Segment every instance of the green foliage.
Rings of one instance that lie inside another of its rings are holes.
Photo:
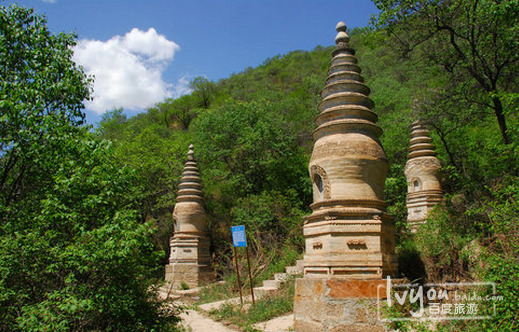
[[[200,114],[193,126],[197,155],[201,166],[211,223],[212,234],[219,234],[220,242],[212,242],[216,251],[222,253],[228,251],[229,226],[242,223],[247,225],[248,232],[254,251],[277,261],[283,254],[283,244],[301,247],[300,224],[303,204],[309,204],[310,188],[307,172],[307,157],[303,149],[298,146],[296,135],[287,130],[287,121],[282,115],[280,106],[266,101],[260,102],[228,102],[219,107]],[[229,268],[231,264],[230,256],[220,254],[221,259],[227,257],[222,268]],[[284,239],[292,237],[293,241],[285,243]],[[258,264],[258,274],[264,271]]]
[[[109,157],[113,152],[111,145],[92,136],[87,129],[80,127],[84,118],[82,101],[89,96],[89,81],[71,59],[75,36],[67,34],[52,35],[48,32],[45,20],[28,9],[12,6],[8,8],[0,5],[1,118],[0,163],[2,167],[0,180],[0,331],[158,331],[169,327],[176,322],[175,308],[162,306],[151,289],[150,273],[160,262],[160,253],[154,252],[151,238],[152,226],[138,222],[136,207],[140,194],[134,190],[137,177],[129,168],[116,165]]]
[[[277,192],[270,192],[264,191],[259,195],[250,195],[246,197],[238,199],[236,206],[232,209],[231,213],[235,223],[245,225],[253,246],[258,247],[270,247],[272,243],[284,243],[290,245],[302,246],[302,242],[300,222],[304,212],[294,206],[293,202],[298,200],[294,197],[288,197]]]
[[[457,282],[468,276],[467,265],[467,258],[463,254],[463,250],[471,241],[475,239],[476,228],[473,221],[465,215],[455,212],[453,208],[441,205],[436,207],[428,217],[427,223],[420,226],[415,237],[415,242],[426,269],[428,280],[432,282]]]
[[[306,173],[302,151],[297,147],[294,135],[286,131],[285,122],[275,105],[265,101],[247,103],[229,103],[213,111],[205,113],[197,119],[195,127],[195,140],[200,161],[205,167],[206,186],[225,180],[225,186],[238,197],[248,194],[257,194],[266,189],[277,190],[283,192],[290,188],[303,189],[304,180],[302,175]]]
[[[0,200],[2,205],[9,206],[19,201],[21,193],[27,194],[38,190],[37,185],[49,180],[47,165],[51,167],[53,160],[59,158],[59,148],[51,146],[56,142],[55,137],[70,131],[69,123],[76,125],[83,123],[82,101],[89,96],[89,81],[81,70],[72,61],[72,48],[75,44],[74,36],[67,34],[52,35],[47,31],[45,19],[34,14],[32,9],[21,8],[13,5],[9,7],[0,6],[0,170]],[[41,169],[32,166],[40,161]],[[24,209],[30,209],[30,204]]]
[[[163,251],[169,252],[169,239],[173,231],[173,223],[171,212],[174,206],[176,188],[183,169],[183,164],[189,144],[189,134],[182,130],[178,131],[171,131],[163,124],[155,122],[141,126],[135,124],[136,120],[119,121],[118,110],[113,115],[104,117],[98,129],[98,134],[102,137],[113,137],[114,143],[112,158],[120,167],[128,167],[134,171],[137,177],[134,189],[140,194],[139,215],[141,220],[150,221],[157,227],[157,232],[153,235],[156,248]],[[167,257],[164,257],[163,263],[167,263]]]
[[[481,259],[486,263],[481,266],[483,277],[496,283],[497,288],[496,295],[502,295],[505,300],[496,302],[496,315],[489,325],[501,331],[516,331],[519,327],[519,177],[508,177],[492,189],[492,197],[485,202],[480,209],[488,215],[488,221],[482,225],[489,236],[483,239],[488,243]]]
[[[160,258],[153,248],[150,238],[151,226],[137,222],[136,211],[132,209],[134,178],[127,168],[119,168],[108,160],[109,146],[78,135],[78,137],[65,137],[62,144],[68,144],[68,149],[61,154],[61,162],[52,173],[52,184],[40,198],[38,213],[14,212],[8,207],[2,207],[11,218],[3,220],[0,232],[1,252],[0,268],[3,272],[0,287],[3,294],[0,304],[2,312],[2,329],[13,330],[53,330],[58,331],[81,330],[140,330],[153,327],[158,328],[172,317],[173,312],[166,312],[148,290],[150,283],[150,270],[156,268]]]
[[[223,281],[221,282],[208,285],[202,288],[198,294],[199,299],[196,304],[201,304],[220,301],[226,299],[239,296],[238,290],[236,286],[236,279],[231,275],[225,275]]]
[[[96,131],[102,139],[113,140],[120,139],[124,137],[124,130],[127,119],[127,116],[123,113],[123,109],[119,108],[104,113],[98,127]]]
[[[515,0],[499,1],[485,0],[479,1],[459,0],[451,1],[431,0],[421,1],[375,0],[374,2],[381,11],[377,21],[377,26],[386,28],[397,36],[398,42],[405,54],[417,50],[422,58],[443,68],[450,79],[450,84],[446,84],[442,92],[443,97],[452,96],[465,100],[482,114],[489,110],[493,112],[498,124],[502,139],[505,144],[511,143],[507,130],[507,121],[502,99],[495,93],[516,91],[519,82],[515,73],[519,64],[517,33],[519,26],[519,3]]]
[[[442,331],[514,331],[518,330],[519,300],[519,222],[518,218],[519,206],[519,182],[517,177],[506,176],[503,180],[491,188],[491,195],[478,207],[468,211],[471,216],[479,219],[482,230],[478,235],[478,242],[473,242],[469,252],[469,259],[474,263],[473,273],[481,280],[495,283],[496,289],[495,295],[503,298],[486,303],[486,309],[492,318],[488,320],[476,321],[469,323],[463,322],[454,322],[440,326]],[[495,294],[481,294],[485,296]]]
[[[389,175],[386,179],[385,184],[385,192],[384,192],[388,205],[388,212],[395,217],[397,242],[406,232],[407,228],[407,209],[406,204],[407,182],[404,173],[404,169],[403,165],[395,164],[391,164]]]

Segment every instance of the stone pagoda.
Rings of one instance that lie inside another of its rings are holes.
[[[316,119],[317,128],[314,132],[315,143],[309,166],[310,175],[313,185],[313,194],[312,215],[305,217],[304,232],[306,243],[306,249],[304,273],[309,276],[334,276],[360,278],[379,278],[396,273],[396,265],[394,257],[394,219],[387,214],[383,191],[388,168],[387,158],[379,139],[383,131],[375,124],[378,118],[372,110],[374,103],[369,97],[370,89],[364,84],[354,51],[349,46],[349,40],[344,23],[340,22],[337,26],[336,48],[332,53],[332,58],[325,86],[321,94],[323,99],[319,106],[320,113]]]
[[[416,231],[417,226],[426,222],[428,212],[437,204],[443,200],[443,194],[441,188],[439,177],[439,172],[442,166],[436,156],[430,133],[419,121],[414,121],[411,128],[410,143],[408,158],[405,169],[405,173],[408,184],[407,205],[408,215],[407,219],[412,231]]]
[[[165,279],[173,284],[173,287],[178,288],[183,282],[190,287],[196,287],[214,280],[214,273],[211,267],[209,250],[210,242],[206,232],[207,220],[207,215],[205,211],[201,180],[199,174],[196,161],[194,155],[193,145],[189,146],[188,158],[180,181],[178,194],[173,212],[174,226],[175,231],[173,236],[170,241],[171,252],[170,253],[169,263],[166,267]]]
[[[380,292],[384,298],[386,281],[382,278],[397,275],[397,264],[395,256],[395,233],[394,218],[387,213],[383,192],[389,166],[385,152],[379,139],[383,132],[376,124],[378,117],[372,110],[374,103],[369,97],[370,89],[365,85],[354,51],[350,46],[345,24],[340,21],[336,27],[338,33],[335,39],[336,46],[332,53],[331,63],[325,85],[321,93],[322,100],[318,107],[320,113],[315,120],[317,127],[313,134],[315,142],[309,168],[313,189],[312,213],[305,218],[303,229],[306,245],[304,259],[304,277],[296,280],[294,304],[294,330],[301,332],[326,331],[385,331],[384,325],[376,318],[376,302]]]

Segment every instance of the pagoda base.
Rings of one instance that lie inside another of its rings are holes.
[[[192,288],[201,286],[212,282],[215,278],[215,274],[210,263],[210,256],[209,252],[210,240],[204,233],[184,232],[176,232],[170,242],[171,250],[169,264],[165,266],[165,280],[173,283],[172,289],[178,289],[186,285]]]
[[[350,208],[338,208],[315,212],[307,218],[303,229],[306,245],[304,259],[304,276],[321,278],[334,277],[354,279],[380,279],[386,276],[397,274],[397,264],[394,239],[395,230],[394,219],[386,213],[381,211],[377,213],[354,210]]]
[[[172,289],[180,289],[186,285],[190,288],[194,288],[212,283],[215,278],[215,273],[211,266],[194,264],[178,263],[170,264],[165,266],[165,281],[172,283]]]
[[[385,301],[387,281],[383,279],[371,280],[357,280],[322,278],[306,278],[296,279],[294,303],[294,331],[301,332],[323,332],[327,331],[342,332],[383,332],[388,331],[387,326],[380,320],[378,312],[378,301]]]

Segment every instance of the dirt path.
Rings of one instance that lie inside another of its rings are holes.
[[[294,318],[293,314],[289,314],[289,315],[277,317],[268,321],[255,324],[254,327],[261,330],[265,332],[278,332],[289,331],[293,328],[293,324]]]
[[[204,316],[194,310],[187,310],[181,314],[180,317],[183,321],[182,323],[189,331],[189,327],[192,332],[237,332],[237,330],[230,329],[226,327],[222,324]]]

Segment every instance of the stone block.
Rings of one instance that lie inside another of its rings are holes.
[[[329,293],[330,297],[337,299],[355,298],[358,299],[377,299],[380,293],[381,296],[385,296],[386,292],[386,280],[382,279],[376,280],[358,280],[336,279],[326,280],[326,284],[330,291]]]
[[[381,299],[385,296],[386,280],[355,280],[330,278],[308,278],[296,279],[296,289],[294,299],[294,313],[295,331],[301,332],[312,331],[385,331],[385,324],[378,319],[377,308],[377,291],[379,285],[384,286],[381,290]]]
[[[314,298],[318,298],[324,294],[324,284],[323,279],[318,279],[300,278],[296,279],[295,286],[295,293],[297,296]]]
[[[294,331],[301,332],[324,332],[324,328],[320,324],[308,321],[300,320],[295,320],[294,323]]]

